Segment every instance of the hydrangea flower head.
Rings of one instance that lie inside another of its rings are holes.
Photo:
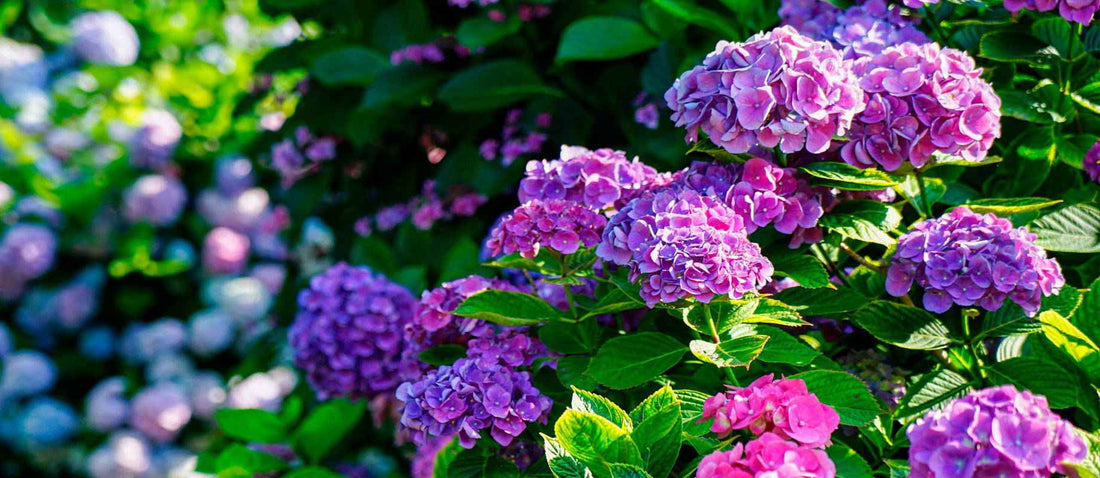
[[[126,379],[120,376],[116,376],[103,380],[90,391],[85,401],[85,420],[90,429],[102,432],[110,431],[118,428],[125,424],[129,411],[129,404],[125,397],[126,385]]]
[[[1090,0],[1005,0],[1004,5],[1005,9],[1015,14],[1024,9],[1045,12],[1053,10],[1057,8],[1061,16],[1068,21],[1088,26],[1093,19],[1096,12],[1100,7],[1100,3]]]
[[[1100,141],[1099,141],[1091,147],[1087,153],[1083,161],[1084,170],[1092,181],[1100,183]]]
[[[748,429],[755,434],[773,433],[779,437],[793,440],[805,446],[823,448],[829,444],[831,435],[839,427],[839,416],[833,408],[820,402],[818,398],[807,390],[805,382],[799,379],[775,379],[771,374],[759,378],[746,387],[734,389],[711,397],[706,400],[700,422],[713,419],[711,431],[723,438],[729,435],[733,430]]]
[[[791,26],[804,35],[819,40],[827,40],[839,14],[842,10],[826,0],[781,0],[778,12],[781,25]]]
[[[825,0],[795,1],[786,0],[780,10],[785,25],[795,25],[801,33],[813,39],[830,42],[849,59],[877,55],[887,47],[909,42],[917,44],[929,43],[928,37],[916,27],[916,23],[908,17],[903,17],[900,6],[888,4],[883,0],[868,0],[841,11]],[[782,15],[786,9],[787,15]]]
[[[236,274],[241,272],[246,265],[249,256],[250,246],[250,241],[248,237],[227,227],[216,227],[208,233],[204,239],[202,253],[202,261],[205,270],[213,274]]]
[[[38,351],[27,349],[12,353],[3,359],[3,367],[0,374],[0,401],[9,397],[26,397],[43,393],[53,387],[57,377],[57,368],[51,359],[46,355]]]
[[[132,25],[116,12],[112,11],[85,12],[73,19],[70,25],[73,36],[73,47],[78,55],[87,62],[113,66],[127,66],[133,64],[137,59],[139,47],[139,40],[136,32]]]
[[[523,258],[534,258],[541,248],[545,247],[563,254],[572,254],[582,246],[591,247],[599,243],[601,234],[607,224],[607,219],[602,215],[575,202],[562,199],[534,200],[526,202],[501,219],[500,223],[492,230],[487,244],[490,251],[494,256],[519,252]]]
[[[697,470],[696,478],[833,478],[837,475],[835,465],[823,450],[789,441],[773,433],[766,433],[745,445],[738,443],[729,451],[715,451],[702,459]]]
[[[475,339],[470,341],[466,358],[459,359],[452,365],[429,371],[416,381],[402,383],[397,390],[397,398],[405,403],[400,423],[408,430],[412,442],[423,447],[431,437],[457,435],[461,446],[471,449],[487,428],[489,436],[502,445],[508,445],[526,429],[528,423],[546,423],[553,402],[533,386],[531,374],[515,368],[530,366],[536,357],[531,352],[538,342],[520,332],[508,331],[500,336],[489,339]]]
[[[651,307],[660,302],[669,303],[684,298],[692,298],[706,303],[716,296],[727,296],[735,299],[757,290],[768,282],[773,272],[772,264],[761,253],[760,247],[748,239],[742,217],[718,199],[681,186],[671,186],[646,193],[624,206],[609,222],[597,251],[599,257],[612,263],[630,266],[630,281],[640,281],[642,299]]]
[[[169,164],[182,137],[182,127],[172,114],[164,110],[150,110],[145,112],[142,119],[142,125],[134,134],[131,140],[130,149],[131,163],[137,167],[163,171]]]
[[[129,423],[132,428],[140,432],[151,441],[159,443],[165,443],[174,440],[185,425],[190,421],[192,414],[189,399],[182,388],[171,382],[162,382],[146,388],[136,394],[132,399]]]
[[[58,244],[56,237],[52,230],[36,224],[17,224],[7,229],[0,240],[0,299],[14,299],[22,293],[26,283],[45,274],[54,264]]]
[[[22,411],[20,418],[20,440],[22,444],[32,450],[63,445],[74,435],[79,431],[79,421],[76,414],[70,406],[60,401],[50,397],[37,397],[28,404]]]
[[[187,193],[182,183],[176,177],[165,175],[156,174],[142,176],[125,191],[123,199],[123,209],[125,217],[132,223],[145,222],[157,226],[168,226],[175,223],[183,209],[187,199]]]
[[[1036,236],[1022,227],[1016,229],[1009,220],[990,214],[977,214],[964,207],[959,207],[940,217],[920,222],[899,239],[897,250],[887,272],[886,291],[897,297],[907,294],[914,282],[924,290],[923,304],[925,309],[938,313],[945,312],[954,304],[966,307],[978,305],[987,310],[998,310],[1007,298],[1021,306],[1027,314],[1033,315],[1040,309],[1042,297],[1056,294],[1065,283],[1059,264],[1055,259],[1047,257],[1045,251],[1034,243]]]
[[[1050,476],[1054,473],[1068,474],[1069,470],[1061,463],[1079,462],[1085,458],[1087,450],[1084,440],[1073,430],[1073,426],[1051,411],[1045,397],[1017,390],[1012,384],[975,391],[951,402],[943,409],[931,411],[908,427],[907,434],[911,443],[909,452],[910,476],[916,478],[932,478],[962,476]]]
[[[403,336],[404,327],[412,320],[416,300],[405,288],[366,268],[339,263],[310,279],[310,286],[298,294],[299,311],[289,330],[289,341],[294,350],[295,364],[302,369],[319,399],[341,397],[369,399],[383,393],[392,393],[400,381],[399,373],[402,352],[405,347]]]
[[[879,166],[888,171],[895,171],[906,163],[917,169],[927,164],[935,153],[958,156],[967,161],[978,162],[984,159],[994,140],[1000,136],[1001,102],[990,84],[980,77],[982,72],[967,53],[931,43],[921,45],[906,43],[886,48],[878,55],[857,59],[854,69],[867,96],[867,106],[857,117],[849,134],[851,140],[841,148],[841,157],[851,165],[864,168]]]
[[[624,152],[604,148],[593,151],[582,147],[562,146],[560,160],[532,160],[527,163],[525,177],[520,183],[519,201],[565,199],[582,204],[596,211],[621,207],[660,180],[658,172],[636,158],[629,160]]]
[[[855,115],[864,109],[865,101],[850,61],[828,43],[812,40],[788,25],[752,37],[743,43],[719,42],[714,52],[708,55],[702,64],[682,74],[665,94],[665,100],[673,112],[672,118],[676,125],[686,127],[688,141],[696,141],[700,128],[709,136],[711,141],[732,153],[745,153],[755,146],[778,147],[786,154],[804,150],[814,153],[824,152],[830,145],[833,137],[847,132]]]

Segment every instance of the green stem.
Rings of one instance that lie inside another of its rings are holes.
[[[919,194],[921,198],[921,205],[924,209],[918,208],[922,218],[932,217],[932,210],[928,201],[929,201],[925,185],[922,177],[919,172],[915,172],[914,175],[917,181]]]
[[[842,284],[848,287],[851,286],[846,276],[839,267],[824,250],[819,243],[811,244],[811,250],[815,252],[826,264],[829,270],[840,280]]]
[[[719,334],[709,306],[704,306],[704,315],[706,319],[714,342],[716,346],[721,343],[720,334]],[[725,371],[727,378],[731,385],[739,386],[739,382],[736,377],[732,369],[728,367],[720,367]]]

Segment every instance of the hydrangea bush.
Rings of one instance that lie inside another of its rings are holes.
[[[317,0],[163,3],[105,1],[4,3],[0,10],[0,390],[0,468],[5,476],[176,477],[397,477],[794,478],[1100,476],[1100,112],[1095,1],[952,2],[905,0],[735,2],[691,0],[358,1],[332,5]]]

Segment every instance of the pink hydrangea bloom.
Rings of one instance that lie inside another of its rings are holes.
[[[755,146],[778,147],[786,154],[804,150],[817,154],[828,149],[834,136],[846,134],[853,119],[865,106],[864,96],[852,71],[852,64],[828,43],[813,40],[786,26],[756,35],[742,43],[719,42],[714,52],[708,55],[702,64],[684,73],[664,95],[677,126],[688,128],[687,140],[695,142],[700,128],[709,136],[711,141],[732,153],[745,153]]]
[[[747,429],[758,435],[770,432],[781,438],[790,439],[809,447],[826,447],[830,442],[830,437],[839,426],[839,416],[833,408],[820,402],[816,396],[807,390],[805,382],[798,379],[775,379],[771,374],[760,377],[747,387],[737,388],[711,397],[705,402],[700,422],[713,419],[711,431],[723,438],[734,430]]]
[[[653,168],[641,162],[638,158],[628,159],[624,152],[605,148],[590,150],[582,147],[562,146],[560,159],[550,160],[532,160],[527,163],[525,177],[521,180],[518,194],[520,201],[562,199],[582,204],[596,211],[620,207],[655,184],[668,181]]]
[[[1090,24],[1096,12],[1100,7],[1100,2],[1093,0],[1004,0],[1004,8],[1015,14],[1024,9],[1045,12],[1058,9],[1060,15],[1068,21],[1086,25]]]
[[[864,168],[879,166],[888,171],[894,171],[907,163],[916,168],[924,167],[938,153],[960,157],[967,161],[978,162],[984,159],[994,140],[1000,136],[1001,102],[990,84],[981,78],[982,71],[965,52],[932,44],[919,45],[907,43],[885,49],[881,54],[856,60],[854,70],[868,96],[866,109],[858,115],[849,134],[850,140],[841,150],[842,159],[851,165]]]
[[[774,433],[765,433],[757,439],[749,442],[746,446],[738,442],[730,451],[716,451],[702,459],[697,470],[696,478],[834,478],[836,474],[835,465],[824,451],[785,440]]]
[[[563,254],[572,254],[582,247],[593,247],[598,243],[607,221],[605,217],[572,201],[557,199],[528,201],[503,218],[491,232],[487,245],[492,255],[519,253],[524,258],[534,258],[542,247],[546,247]]]

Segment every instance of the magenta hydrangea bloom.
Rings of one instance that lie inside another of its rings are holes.
[[[691,166],[677,175],[677,182],[702,193],[722,198],[743,220],[746,233],[751,234],[759,228],[771,225],[780,233],[793,235],[789,245],[796,248],[804,242],[815,242],[821,239],[822,234],[816,223],[824,215],[819,192],[814,190],[797,169],[780,167],[763,159],[753,158],[743,164],[722,164],[703,162],[693,162]]]
[[[531,366],[537,356],[530,351],[538,348],[537,341],[521,332],[508,331],[491,339],[470,340],[466,358],[459,359],[452,365],[429,371],[419,380],[402,383],[395,394],[404,404],[401,423],[409,433],[410,439],[419,446],[424,446],[431,437],[457,435],[461,446],[471,449],[487,428],[491,437],[502,445],[508,445],[526,429],[528,423],[546,423],[553,402],[533,386],[531,374],[515,368]]]
[[[699,464],[696,475],[697,478],[832,478],[836,476],[835,465],[824,451],[789,441],[773,433],[766,433],[745,445],[738,443],[730,451],[716,451],[703,458]]]
[[[922,221],[901,237],[887,273],[886,289],[891,295],[899,297],[907,294],[914,282],[924,290],[923,306],[930,311],[940,313],[947,311],[953,303],[965,307],[977,305],[990,311],[999,309],[1007,298],[1021,306],[1028,315],[1033,315],[1040,309],[1042,297],[1056,294],[1065,283],[1059,264],[1054,258],[1048,258],[1045,251],[1034,243],[1036,236],[1023,227],[1015,228],[1009,220],[990,214],[977,214],[964,207],[959,207],[938,218]]]
[[[864,95],[851,68],[852,64],[828,43],[809,39],[788,25],[752,37],[744,43],[719,42],[715,51],[709,54],[702,64],[684,73],[664,95],[675,124],[687,128],[689,141],[696,141],[699,128],[710,136],[711,141],[732,153],[745,153],[758,144],[769,148],[777,145],[785,154],[803,150],[818,154],[829,148],[833,137],[847,133],[854,117],[865,108]]]
[[[700,422],[713,419],[711,431],[724,438],[734,430],[748,429],[755,434],[773,433],[779,437],[793,440],[805,446],[823,448],[829,444],[831,435],[839,427],[839,416],[833,408],[820,402],[816,396],[808,391],[805,382],[799,379],[776,379],[770,374],[759,378],[748,386],[712,396],[705,401]]]
[[[1012,384],[975,391],[951,402],[943,409],[931,411],[908,427],[907,433],[911,446],[909,452],[910,478],[933,478],[963,476],[986,477],[1045,477],[1055,473],[1068,474],[1068,470],[1062,463],[1079,462],[1086,458],[1087,450],[1084,440],[1073,430],[1073,426],[1051,411],[1045,397],[1017,390]]]
[[[216,227],[208,233],[204,239],[202,251],[202,262],[205,270],[212,274],[239,274],[247,264],[251,247],[250,238],[227,227]]]
[[[487,245],[492,255],[510,254],[518,252],[523,258],[534,258],[542,247],[546,247],[563,254],[571,254],[577,251],[581,246],[592,247],[599,243],[601,234],[607,224],[606,217],[573,201],[560,199],[534,200],[526,202],[501,219],[500,223],[491,231]]]
[[[401,353],[404,348],[403,331],[412,318],[416,304],[415,298],[404,288],[364,267],[339,263],[310,279],[310,286],[298,294],[299,311],[289,330],[289,342],[294,351],[295,364],[302,369],[320,400],[338,397],[371,399],[380,394],[392,393],[400,382]]]
[[[849,134],[851,140],[841,148],[841,157],[851,165],[864,168],[879,166],[888,171],[894,171],[907,163],[916,169],[925,166],[936,153],[962,157],[965,161],[978,162],[984,159],[994,140],[1000,136],[1001,104],[991,85],[980,77],[982,72],[967,53],[931,43],[922,45],[908,43],[885,49],[880,55],[858,59],[853,69],[860,78],[860,85],[868,94],[866,109],[859,114]]]
[[[1083,165],[1085,171],[1091,180],[1100,183],[1100,141],[1099,141],[1091,147],[1084,158]]]
[[[889,5],[883,0],[867,0],[840,12],[825,0],[812,0],[816,5],[805,11],[792,13],[786,20],[803,26],[798,30],[805,35],[814,39],[831,42],[847,58],[852,59],[880,54],[887,47],[909,42],[919,44],[930,43],[929,38],[916,27],[916,22],[909,17],[903,16],[899,5]],[[803,15],[821,11],[827,13],[810,16]],[[802,6],[806,2],[783,2]]]
[[[520,201],[562,199],[582,204],[596,211],[621,207],[654,184],[662,181],[662,176],[653,168],[643,163],[636,157],[630,161],[624,152],[604,148],[593,151],[582,147],[562,146],[560,160],[532,160],[527,163],[525,177],[521,180],[518,195]]]
[[[640,281],[642,299],[651,307],[660,302],[669,303],[684,298],[692,298],[707,303],[716,296],[727,296],[735,299],[757,290],[768,282],[773,272],[772,264],[761,253],[760,247],[748,239],[742,217],[716,197],[699,193],[689,188],[676,185],[648,192],[626,205],[609,222],[597,251],[599,257],[612,263],[630,266],[630,281]]]
[[[1004,0],[1004,8],[1015,14],[1024,9],[1045,12],[1058,9],[1060,15],[1068,21],[1085,25],[1089,25],[1093,19],[1096,12],[1100,7],[1100,2],[1093,0]]]
[[[132,223],[145,222],[157,226],[168,226],[174,224],[180,215],[187,201],[187,192],[182,183],[177,178],[167,175],[154,174],[142,176],[125,191],[123,199],[123,211],[127,220]]]

